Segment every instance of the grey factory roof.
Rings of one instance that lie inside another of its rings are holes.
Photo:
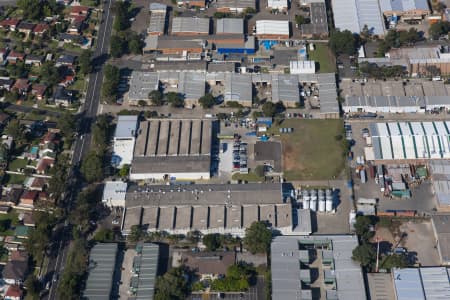
[[[359,34],[365,25],[367,25],[369,29],[373,34],[380,35],[384,35],[385,31],[384,20],[379,8],[378,0],[331,0],[335,26],[336,28],[342,30],[340,31],[347,30]]]
[[[128,98],[133,101],[144,100],[148,100],[148,95],[151,91],[159,89],[159,84],[158,73],[153,72],[149,72],[133,71],[130,81],[130,86],[129,91]]]
[[[149,121],[142,121],[139,126],[138,134],[135,147],[135,159],[140,158],[153,157],[166,157],[200,156],[205,155],[209,157],[211,150],[212,126],[212,120],[207,120],[173,119],[169,120],[163,119],[153,119]],[[200,158],[197,163],[201,163],[202,159]],[[139,160],[140,164],[146,160]],[[179,158],[178,163],[184,160]],[[153,164],[157,161],[150,160]],[[161,163],[165,160],[161,158]]]
[[[286,74],[272,74],[272,102],[280,102],[278,101],[299,103],[300,99],[298,76],[294,75]]]
[[[107,202],[110,200],[125,200],[125,197],[127,189],[128,184],[126,182],[120,181],[106,181],[105,184],[103,191],[102,202]]]
[[[370,300],[396,300],[393,283],[392,276],[390,273],[367,273],[368,282],[370,295]]]
[[[209,156],[178,156],[172,157],[169,156],[165,157],[137,157],[133,158],[131,172],[133,174],[162,173],[166,174],[182,172],[180,173],[199,173],[197,172],[205,173],[210,171],[211,160]]]
[[[271,266],[272,278],[272,299],[277,300],[292,300],[305,299],[301,296],[309,289],[302,289],[301,278],[300,280],[301,266],[299,259],[300,248],[298,244],[302,242],[309,243],[314,243],[331,242],[331,248],[333,252],[333,259],[335,268],[334,273],[336,278],[337,296],[340,299],[366,299],[362,270],[359,265],[352,260],[352,250],[358,245],[357,236],[276,236],[271,245],[271,254],[272,262]]]
[[[121,115],[119,116],[118,117],[117,126],[116,126],[114,138],[134,138],[136,134],[137,124],[138,126],[137,120],[138,122],[138,116],[126,115]]]
[[[265,184],[204,184],[182,185],[151,185],[147,186],[131,185],[129,186],[126,197],[126,207],[165,205],[223,205],[226,203],[230,203],[239,205],[244,204],[279,204],[284,203],[282,197],[282,184],[271,183]]]
[[[220,8],[232,8],[230,9],[240,8],[244,9],[249,7],[252,8],[256,8],[256,4],[255,0],[217,0],[217,7]]]
[[[328,20],[325,2],[316,2],[310,4],[310,15],[311,15],[309,24],[302,24],[301,27],[303,34],[319,34],[328,33],[328,23],[327,18]]]
[[[142,247],[142,252],[139,258],[139,264],[138,284],[136,294],[136,300],[152,300],[154,296],[154,288],[158,269],[159,253],[159,245],[150,243],[144,243]]]
[[[244,23],[243,19],[237,18],[223,18],[217,20],[216,31],[217,34],[221,34],[225,33],[226,34],[243,34],[244,32]]]
[[[428,299],[433,300],[446,299],[450,299],[450,286],[448,269],[444,267],[425,267],[421,268],[393,269],[393,275],[396,294],[398,300],[423,300]]]
[[[106,244],[99,243],[92,248],[89,257],[89,264],[88,268],[89,272],[85,290],[83,294],[84,298],[91,300],[106,300],[110,299],[111,291],[112,291],[113,277],[115,268],[118,245],[115,243],[104,243]]]
[[[184,96],[185,99],[192,99],[197,100],[205,95],[205,72],[181,72],[178,87],[178,93]]]
[[[293,227],[294,227],[293,231],[297,234],[302,235],[312,234],[311,211],[308,209],[298,209],[294,212],[294,216],[293,218],[294,222]]]
[[[167,9],[167,5],[159,3],[150,3],[149,8],[150,11],[166,11]]]
[[[293,219],[292,212],[292,207],[290,203],[275,204],[277,203],[259,205],[257,204],[247,204],[243,205],[233,204],[217,204],[211,205],[198,203],[194,205],[187,205],[181,204],[177,205],[167,204],[162,202],[158,205],[138,207],[127,207],[126,210],[123,232],[128,232],[133,225],[140,225],[151,231],[159,230],[162,231],[171,231],[176,230],[180,231],[201,230],[219,231],[225,229],[238,229],[248,228],[253,222],[260,221],[268,222],[272,227],[284,230],[292,230]]]
[[[320,113],[339,113],[339,104],[337,98],[336,78],[334,73],[320,73],[318,74],[310,74],[313,75],[317,75],[317,80],[319,87]],[[299,79],[301,76],[299,74]]]
[[[224,97],[225,101],[251,101],[253,93],[252,82],[252,77],[247,74],[225,73],[225,92]]]
[[[210,22],[209,18],[187,17],[175,17],[172,21],[172,33],[198,33],[209,34]]]
[[[164,11],[165,12],[153,11],[155,12],[151,12],[149,27],[148,27],[147,31],[150,35],[152,33],[163,34],[165,30],[166,22],[166,12]]]
[[[380,8],[382,12],[389,11],[399,11],[406,12],[416,10],[429,10],[428,1],[426,0],[379,0]]]
[[[437,214],[432,216],[432,222],[435,235],[438,241],[438,250],[441,261],[441,263],[446,265],[450,264],[450,214]]]
[[[431,161],[429,165],[432,180],[432,184],[435,196],[438,203],[438,206],[443,207],[450,207],[450,161]]]

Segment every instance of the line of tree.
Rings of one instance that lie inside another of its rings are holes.
[[[110,43],[110,53],[112,57],[117,58],[122,56],[122,55],[131,53],[134,54],[142,54],[142,49],[144,45],[143,41],[140,35],[137,34],[130,29],[131,24],[130,19],[130,3],[126,1],[120,1],[114,3],[113,11],[115,14],[115,20],[113,26],[115,33],[111,36]]]
[[[379,66],[376,64],[365,62],[364,62],[359,65],[359,69],[360,73],[364,74],[364,75],[378,79],[386,78],[401,77],[406,73],[405,67],[400,65],[390,66]]]
[[[429,34],[431,38],[436,40],[440,38],[441,36],[446,35],[450,32],[450,22],[446,21],[441,21],[430,25],[429,30]]]
[[[102,87],[102,98],[106,101],[110,103],[115,101],[117,94],[117,87],[120,81],[120,69],[115,66],[108,64],[104,66],[104,79]]]
[[[338,30],[334,30],[330,32],[329,41],[329,46],[335,55],[345,54],[348,55],[353,55],[357,52],[360,42],[359,36],[357,34],[353,34],[351,31],[347,30],[342,31]]]
[[[185,104],[184,99],[182,95],[176,92],[169,92],[165,94],[164,94],[159,90],[154,90],[149,93],[148,97],[153,106],[161,106],[167,104],[169,104],[173,107],[177,107],[179,108],[184,107]],[[141,106],[143,106],[147,105],[147,101],[142,100],[137,103]]]
[[[377,56],[382,57],[392,48],[398,48],[404,46],[411,46],[423,39],[420,33],[414,28],[410,28],[408,31],[404,30],[400,31],[394,30],[389,30],[382,41],[381,40],[377,49]]]

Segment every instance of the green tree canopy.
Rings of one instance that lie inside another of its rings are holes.
[[[151,102],[154,106],[160,106],[164,104],[164,101],[162,93],[158,90],[154,90],[150,92],[148,96]]]
[[[266,253],[270,246],[272,239],[272,234],[271,230],[267,228],[266,224],[263,222],[253,222],[251,226],[246,229],[246,233],[243,242],[245,248],[253,254],[258,253]]]
[[[86,181],[90,183],[94,182],[99,181],[103,178],[103,164],[102,157],[97,154],[94,150],[91,150],[83,160],[81,166],[81,172]]]
[[[123,165],[119,172],[119,176],[123,178],[127,177],[129,175],[130,169],[130,165],[128,164],[124,164],[126,165]]]
[[[216,102],[214,97],[211,93],[207,93],[199,99],[199,101],[200,105],[204,108],[209,108],[213,107]]]
[[[373,264],[376,260],[376,252],[372,245],[367,243],[363,243],[363,244],[355,248],[352,253],[353,254],[352,258],[357,261],[362,265],[360,266],[371,268]]]
[[[329,41],[329,45],[331,49],[335,54],[335,55],[342,54],[352,55],[356,53],[357,47],[357,39],[353,33],[348,30],[341,31],[335,30],[330,33]]]
[[[103,228],[101,229],[97,230],[93,238],[95,241],[100,242],[110,242],[114,241],[114,233],[111,229],[107,228]]]
[[[438,39],[441,35],[445,35],[449,33],[450,31],[450,22],[446,21],[442,21],[430,25],[429,30],[429,35],[434,39]]]
[[[167,102],[173,107],[175,107],[179,108],[184,107],[184,100],[182,96],[178,93],[174,92],[168,92],[166,95]]]
[[[93,68],[92,65],[92,51],[88,49],[89,50],[84,50],[81,54],[78,59],[79,61],[80,71],[82,74],[86,74],[91,73]]]
[[[127,48],[127,43],[125,39],[118,35],[112,35],[110,41],[110,53],[112,57],[116,58],[120,57],[126,52]]]
[[[203,243],[206,247],[208,251],[214,251],[221,247],[221,239],[219,234],[207,234],[203,236]]]
[[[380,268],[383,269],[387,269],[389,270],[393,268],[404,268],[408,266],[408,264],[407,257],[404,255],[400,255],[394,254],[392,255],[384,256],[380,263]]]
[[[373,237],[375,233],[371,229],[371,227],[375,225],[376,221],[373,217],[369,216],[358,216],[354,225],[355,231],[356,234],[360,237],[363,242],[367,242]]]
[[[171,269],[161,277],[157,278],[155,286],[155,300],[185,300],[190,291],[188,280],[186,280],[184,267],[179,267],[177,268],[173,268]]]

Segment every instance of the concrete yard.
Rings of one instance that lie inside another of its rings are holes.
[[[129,295],[128,291],[129,289],[130,280],[133,274],[131,273],[133,263],[133,259],[136,255],[136,253],[135,249],[127,249],[125,252],[123,261],[122,266],[123,271],[121,272],[121,276],[120,280],[121,284],[119,286],[119,298],[122,299],[128,299]]]

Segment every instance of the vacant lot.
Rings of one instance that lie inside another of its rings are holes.
[[[343,124],[341,120],[306,120],[291,119],[282,121],[279,126],[274,126],[271,130],[275,135],[279,134],[279,127],[295,128],[292,134],[283,134],[278,138],[282,141],[283,155],[283,164],[285,177],[289,180],[323,180],[336,178],[343,171],[345,160],[345,152],[343,132]]]
[[[318,67],[318,72],[321,73],[332,73],[336,71],[336,64],[334,55],[331,52],[329,48],[326,44],[320,43],[316,43],[315,46],[315,50],[311,51],[308,50],[309,59],[315,61],[316,63],[316,67]]]

